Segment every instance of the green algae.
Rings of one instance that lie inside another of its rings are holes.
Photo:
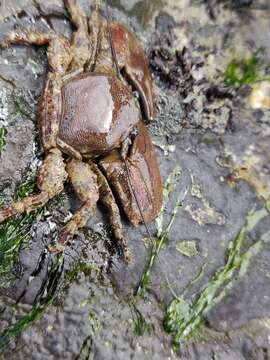
[[[150,332],[152,328],[150,324],[148,324],[144,316],[140,310],[134,305],[133,306],[132,310],[133,314],[133,334],[138,337],[141,337],[146,334],[144,333]]]
[[[224,298],[228,292],[235,284],[236,280],[240,277],[245,275],[252,259],[262,248],[265,243],[270,241],[270,231],[264,234],[260,239],[256,241],[244,251],[242,250],[247,234],[256,227],[257,224],[264,218],[269,215],[269,199],[263,208],[249,214],[246,219],[244,226],[230,243],[227,249],[226,260],[225,265],[216,271],[209,282],[200,293],[196,297],[194,301],[190,299],[186,300],[183,296],[175,297],[167,307],[165,313],[163,324],[166,331],[173,334],[173,345],[176,350],[179,346],[181,341],[187,340],[194,336],[204,322],[204,317],[207,312]]]
[[[31,213],[33,214],[28,214],[18,219],[13,219],[6,222],[0,226],[0,284],[3,285],[7,282],[12,279],[14,275],[13,275],[12,271],[17,263],[19,255],[19,251],[22,245],[26,243],[33,222],[36,218],[36,213]]]
[[[28,196],[34,191],[36,183],[36,179],[35,175],[31,172],[26,176],[26,179],[17,187],[16,192],[16,197],[19,199]]]
[[[170,196],[180,179],[181,171],[177,166],[169,176],[165,183],[163,190],[163,204],[159,215],[156,220],[156,233],[155,237],[151,239],[152,242],[147,262],[144,269],[140,279],[139,285],[135,292],[135,296],[139,295],[141,296],[143,295],[148,284],[150,279],[151,273],[157,258],[161,250],[166,243],[171,229],[177,214],[178,210],[181,206],[182,202],[180,198],[177,199],[170,218],[168,224],[164,225],[164,212]]]
[[[0,153],[3,150],[6,144],[6,140],[7,130],[5,128],[1,127],[0,130]]]
[[[6,221],[0,225],[0,282],[1,286],[2,286],[12,279],[14,275],[13,275],[12,271],[15,267],[18,261],[19,256],[19,252],[22,246],[26,244],[29,237],[29,234],[33,223],[41,212],[41,210],[28,214],[25,214],[17,218],[10,219]],[[32,174],[27,176],[26,180],[19,185],[16,191],[16,199],[20,199],[28,195],[33,189],[33,178]]]
[[[1,336],[0,334],[0,349],[3,349],[7,347],[10,343],[13,340],[21,333],[34,324],[42,315],[48,307],[52,302],[52,300],[42,305],[34,307],[24,316],[13,325],[6,330]]]
[[[82,273],[86,276],[90,276],[93,272],[99,272],[101,271],[98,267],[93,264],[84,262],[82,261],[78,261],[68,270],[65,272],[64,279],[64,286],[65,288],[69,286],[70,284],[78,279],[80,273]]]
[[[93,314],[90,312],[88,317],[89,323],[89,335],[86,336],[81,345],[80,348],[79,352],[75,358],[75,360],[88,360],[90,357],[91,352],[94,340],[94,337],[99,330],[101,326],[100,320]]]
[[[227,66],[224,73],[224,81],[226,85],[231,86],[237,89],[243,85],[247,85],[260,80],[265,80],[268,78],[261,75],[261,62],[259,56],[259,52],[257,52],[249,58],[243,59],[233,59]]]
[[[64,256],[62,253],[56,255],[51,262],[50,266],[48,268],[48,276],[44,285],[44,288],[46,288],[46,293],[41,289],[39,294],[37,294],[34,306],[30,311],[20,318],[17,322],[6,329],[0,336],[0,349],[6,348],[10,343],[13,340],[19,335],[33,325],[36,321],[40,319],[43,314],[51,304],[53,304],[55,297],[56,291],[59,285],[59,281],[61,277],[63,269],[64,261]]]
[[[197,255],[198,254],[197,243],[195,240],[184,240],[182,241],[177,243],[176,246],[176,250],[183,255],[187,257],[193,257]]]

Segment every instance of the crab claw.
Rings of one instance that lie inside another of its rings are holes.
[[[153,87],[151,75],[149,68],[147,59],[143,49],[139,44],[135,36],[123,25],[117,22],[111,22],[112,38],[120,67],[128,81],[138,93],[139,97],[146,120],[151,121],[154,117],[154,107],[155,109],[154,100]]]

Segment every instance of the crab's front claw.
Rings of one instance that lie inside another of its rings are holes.
[[[148,61],[144,52],[134,35],[124,26],[116,22],[111,24],[112,38],[115,49],[117,60],[127,79],[133,87],[139,94],[139,97],[144,114],[144,117],[149,121],[153,119],[154,115],[154,101],[152,79],[151,74],[149,70]]]

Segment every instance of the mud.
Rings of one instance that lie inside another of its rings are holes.
[[[5,351],[2,358],[17,359],[175,359],[268,359],[270,355],[269,335],[270,327],[270,285],[269,244],[253,259],[246,275],[238,280],[225,298],[206,315],[206,331],[201,338],[185,343],[178,352],[172,352],[171,337],[163,331],[162,321],[165,307],[172,298],[171,288],[178,295],[205,263],[204,275],[187,294],[188,298],[198,293],[224,261],[227,246],[241,228],[249,211],[262,205],[263,198],[270,192],[270,176],[269,159],[270,112],[266,109],[251,109],[248,103],[248,96],[251,90],[248,84],[237,90],[224,84],[224,70],[233,58],[248,57],[262,47],[261,58],[266,69],[270,61],[270,8],[267,1],[202,1],[168,0],[160,1],[116,0],[110,2],[110,16],[125,23],[135,31],[147,52],[154,79],[157,109],[155,121],[148,125],[155,143],[163,180],[178,165],[181,169],[180,181],[166,211],[166,219],[170,216],[176,197],[184,198],[166,246],[161,252],[152,274],[148,294],[136,304],[149,326],[143,336],[137,337],[134,332],[136,313],[132,304],[132,296],[147,258],[148,249],[145,244],[146,233],[143,227],[135,229],[124,222],[126,238],[133,257],[132,263],[128,266],[120,262],[110,236],[110,231],[101,207],[89,223],[89,228],[80,232],[74,243],[65,253],[65,269],[67,277],[54,305],[49,307],[40,320],[17,337]],[[35,170],[41,158],[35,119],[36,104],[44,82],[47,67],[44,49],[15,47],[1,51],[0,64],[0,126],[7,129],[6,145],[0,154],[0,190],[6,202],[10,201],[16,187],[25,176],[31,163]],[[45,245],[53,239],[68,217],[80,205],[67,185],[65,192],[51,202],[42,217],[34,223],[28,246],[21,249],[20,262],[23,269],[22,276],[1,291],[1,331],[6,328],[29,309],[46,275],[45,270],[28,285],[27,280],[32,272]],[[15,26],[34,27],[44,31],[52,29],[70,37],[71,30],[61,1],[51,0],[46,2],[13,0],[1,3],[1,34]],[[196,241],[196,253],[191,258],[176,250],[180,241]],[[270,229],[269,217],[250,236],[248,241],[253,242]],[[227,182],[235,169],[245,168],[244,180]],[[26,286],[25,305],[11,306]],[[79,259],[86,265],[79,272],[70,270]],[[80,4],[87,14],[90,10],[89,1],[81,0]],[[154,233],[155,223],[149,229]]]

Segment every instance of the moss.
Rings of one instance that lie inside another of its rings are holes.
[[[268,200],[263,208],[248,215],[244,226],[236,236],[229,244],[226,257],[226,262],[224,266],[216,271],[210,281],[198,295],[194,301],[184,299],[183,296],[175,297],[166,309],[164,319],[164,327],[166,331],[173,334],[173,344],[176,349],[182,340],[189,340],[204,322],[204,315],[214,306],[221,301],[230,289],[234,286],[236,279],[244,275],[249,267],[252,257],[260,251],[264,243],[270,242],[270,231],[265,234],[245,251],[242,250],[247,234],[264,218],[269,215],[268,206]]]

